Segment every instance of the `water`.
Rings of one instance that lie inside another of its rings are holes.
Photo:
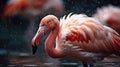
[[[0,52],[0,67],[82,67],[82,65],[81,63],[77,63],[64,58],[60,59],[53,59],[48,56],[49,55],[44,55],[43,56],[43,52],[45,54],[45,51],[42,50],[44,49],[43,46],[45,45],[41,45],[39,50],[38,48],[39,53],[42,53],[42,54],[36,55],[29,54],[30,52],[31,48],[31,40],[33,36],[34,36],[36,32],[40,21],[46,14],[38,15],[41,17],[36,17],[35,19],[27,17],[22,16],[18,14],[19,15],[13,16],[0,18]],[[63,0],[64,2],[65,12],[62,14],[67,15],[67,14],[72,12],[75,13],[81,13],[89,15],[87,16],[92,16],[96,11],[98,8],[109,5],[119,6],[120,8],[120,0],[115,0],[117,1],[111,0]],[[112,57],[105,58],[104,60],[100,62],[94,63],[94,67],[120,67],[120,57],[116,57],[112,56]],[[5,3],[7,3],[8,0],[1,0],[0,5],[1,5],[0,9],[0,15],[2,16],[3,11]],[[29,31],[33,31],[31,35],[31,32],[29,35]],[[35,22],[35,24],[29,23],[31,22]],[[20,53],[22,52],[29,52],[29,53]],[[42,41],[41,44],[44,44],[44,41]],[[19,52],[12,52],[10,51],[18,51]],[[59,15],[57,16],[61,17],[63,16]],[[9,51],[11,52],[9,54],[8,51]],[[42,13],[47,13],[45,12],[44,12]],[[43,39],[45,39],[44,37]],[[34,26],[31,26],[32,25]],[[33,28],[35,29],[32,29]]]
[[[0,67],[82,67],[82,64],[80,63],[76,63],[72,61],[70,61],[66,59],[62,58],[63,59],[53,59],[46,55],[33,55],[26,53],[11,53],[8,55],[0,55],[0,59],[1,57],[0,62]],[[112,56],[112,57],[105,58],[104,60],[100,62],[94,63],[94,67],[120,67],[120,57],[116,57]]]

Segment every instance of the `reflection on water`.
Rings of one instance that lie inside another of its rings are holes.
[[[56,59],[53,59],[49,57],[46,55],[33,55],[26,53],[11,53],[8,55],[0,55],[0,67],[74,67],[72,66],[78,67],[82,67],[82,64],[80,63],[76,63],[68,60],[62,59],[58,59],[60,60]],[[112,56],[112,57],[105,58],[102,62],[98,62],[93,65],[96,67],[120,67],[120,57],[116,57]]]

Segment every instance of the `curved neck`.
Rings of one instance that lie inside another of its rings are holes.
[[[57,23],[55,27],[50,33],[45,43],[45,47],[46,51],[48,54],[50,56],[54,58],[58,58],[62,57],[62,53],[56,48],[54,48],[54,43],[56,39],[57,34],[58,36],[59,28],[59,23]]]

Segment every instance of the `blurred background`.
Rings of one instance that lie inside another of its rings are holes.
[[[0,0],[0,66],[5,67],[12,67],[16,66],[19,67],[26,66],[30,67],[34,66],[45,67],[64,67],[71,66],[82,67],[81,64],[75,63],[74,62],[64,58],[62,59],[53,59],[46,55],[46,53],[44,49],[44,42],[47,36],[44,39],[43,37],[41,44],[43,45],[40,45],[36,53],[36,55],[32,55],[31,42],[32,38],[35,34],[39,25],[40,19],[49,14],[53,14],[57,16],[59,18],[66,14],[71,13],[81,13],[85,14],[89,16],[93,16],[97,11],[98,8],[102,8],[102,7],[110,5],[120,8],[120,0]],[[96,67],[120,67],[120,61],[119,63],[120,58],[118,57],[108,57],[102,62],[97,63],[96,62]],[[107,62],[110,61],[112,62],[106,63],[102,63],[105,62]],[[111,63],[114,62],[116,63]]]

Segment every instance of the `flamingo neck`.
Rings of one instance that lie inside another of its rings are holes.
[[[50,56],[54,58],[58,58],[62,57],[62,53],[56,48],[54,48],[54,43],[56,39],[57,34],[58,36],[59,28],[59,23],[58,23],[55,28],[51,31],[47,39],[46,38],[45,47],[46,51],[48,54]]]

